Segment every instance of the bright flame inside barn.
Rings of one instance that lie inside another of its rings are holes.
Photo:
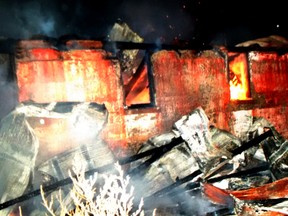
[[[230,58],[232,58],[229,62],[229,67],[230,79],[229,83],[230,85],[230,90],[231,100],[246,100],[251,99],[250,96],[249,78],[248,74],[248,70],[247,59],[246,54],[241,53],[237,53],[233,55],[230,52]]]

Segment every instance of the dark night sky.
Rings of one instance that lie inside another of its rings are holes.
[[[244,0],[240,1],[226,0],[136,0],[101,1],[93,0],[46,0],[32,0],[28,1],[20,0],[0,0],[0,37],[6,38],[21,39],[30,38],[35,35],[42,35],[59,38],[64,35],[77,35],[83,38],[100,38],[106,36],[109,30],[118,18],[125,22],[147,42],[155,42],[160,38],[168,44],[176,38],[187,41],[194,41],[207,44],[214,43],[220,43],[226,45],[231,45],[248,40],[275,34],[288,37],[287,10],[283,0],[263,1],[256,0],[252,1]]]

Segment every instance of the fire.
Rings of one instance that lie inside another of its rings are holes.
[[[246,100],[250,98],[249,78],[248,77],[248,68],[245,54],[237,54],[235,58],[233,55],[233,59],[229,61],[229,65],[230,79],[229,83],[230,85],[230,98],[233,100]]]
[[[139,73],[138,75],[134,77],[136,79],[131,78],[129,83],[125,85],[126,97],[126,105],[129,106],[137,104],[148,104],[151,102],[150,97],[149,82],[148,77],[147,66],[145,66]]]
[[[67,95],[67,99],[71,101],[85,100],[83,99],[87,96],[85,96],[85,72],[82,66],[79,62],[73,62],[75,61],[67,62],[67,61],[63,63],[65,68],[67,72],[64,74],[66,82],[65,89],[68,94]],[[87,64],[86,65],[88,66],[86,71],[88,75],[89,72],[90,74],[90,71],[91,65]]]

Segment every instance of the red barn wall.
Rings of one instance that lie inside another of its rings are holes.
[[[288,118],[287,120],[288,112],[288,99],[287,95],[288,91],[288,53],[281,54],[274,52],[250,52],[249,55],[250,69],[252,90],[253,104],[254,105],[253,114],[255,116],[260,116],[265,118],[270,121],[283,136],[288,137]]]
[[[227,119],[230,114],[227,111],[230,96],[229,89],[225,67],[225,63],[224,58],[217,53],[212,51],[205,51],[198,54],[191,51],[183,51],[179,53],[172,51],[159,51],[152,56],[152,67],[155,81],[156,97],[156,105],[159,107],[161,115],[161,126],[162,130],[170,130],[174,122],[181,118],[182,115],[190,113],[194,109],[199,106],[203,107],[211,122],[219,127],[228,129],[228,124]]]
[[[232,131],[231,117],[234,111],[241,110],[251,110],[253,115],[265,117],[273,123],[280,133],[287,135],[287,103],[286,94],[288,87],[287,54],[249,52],[251,91],[252,100],[241,102],[230,102],[229,84],[226,67],[225,54],[212,50],[198,52],[192,51],[170,51],[164,50],[154,53],[151,57],[151,64],[155,89],[155,107],[134,109],[124,108],[124,97],[119,62],[106,58],[107,52],[101,49],[72,49],[68,51],[60,51],[40,43],[30,47],[24,41],[22,45],[22,54],[16,61],[19,92],[19,102],[30,100],[39,103],[47,103],[57,101],[88,101],[106,104],[109,114],[108,123],[104,130],[102,135],[112,149],[118,154],[131,150],[136,150],[140,143],[155,135],[170,131],[175,121],[199,106],[203,107],[212,124],[220,128]]]
[[[79,50],[59,51],[37,41],[33,45],[33,41],[23,41],[21,45],[23,49],[20,56],[16,60],[16,69],[19,92],[19,102],[32,101],[36,103],[67,102],[96,102],[105,105],[109,113],[108,123],[104,130],[102,135],[109,145],[116,151],[119,147],[125,148],[127,143],[125,133],[123,91],[122,84],[120,78],[120,68],[118,63],[110,60],[106,60],[106,52],[103,50]],[[43,138],[42,143],[59,146],[59,149],[52,146],[51,154],[60,152],[66,149],[69,149],[75,145],[69,137],[65,137],[65,124],[61,124],[64,128],[57,128],[63,134],[53,133],[46,134],[50,141],[42,135]],[[55,128],[55,124],[59,127],[58,120],[50,121],[50,125],[47,125],[46,131],[51,131],[51,128]],[[45,128],[41,128],[41,133],[45,132]],[[69,140],[69,143],[63,143],[63,140]]]

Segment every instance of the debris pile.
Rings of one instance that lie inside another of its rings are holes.
[[[62,185],[63,199],[69,193],[71,180],[69,174],[75,161],[83,166],[85,171],[94,169],[116,161],[112,152],[99,135],[107,121],[108,113],[104,105],[93,103],[59,103],[43,104],[27,103],[25,104],[20,104],[1,121],[0,134],[0,144],[2,151],[0,155],[1,165],[0,174],[1,181],[0,194],[1,206],[0,215],[9,215],[15,206],[14,204],[20,204],[24,209],[28,208],[27,212],[33,212],[37,208],[42,208],[40,194],[40,186],[43,186],[45,191],[58,193],[57,189]],[[56,133],[60,132],[63,137],[68,136],[72,138],[69,141],[74,143],[70,145],[56,146],[64,152],[55,155],[49,153],[49,148],[53,147],[58,141],[48,137],[57,137],[51,133],[51,127],[57,127],[53,131]],[[38,145],[41,139],[42,146]],[[25,204],[21,202],[28,200]],[[63,131],[61,127],[66,127]],[[49,125],[49,122],[54,124]]]
[[[167,215],[173,206],[173,216],[176,208],[179,215],[208,215],[216,212],[220,215],[234,214],[239,215],[246,215],[259,210],[267,215],[271,212],[276,212],[280,215],[287,213],[287,205],[281,209],[278,207],[287,204],[288,175],[287,171],[287,142],[266,119],[254,117],[248,118],[246,133],[242,133],[243,137],[238,137],[228,132],[209,125],[209,121],[201,107],[196,109],[189,115],[184,116],[174,124],[174,128],[171,132],[154,137],[144,143],[139,153],[154,149],[154,154],[132,164],[130,172],[133,177],[139,196],[146,197],[144,206],[151,208],[170,209],[163,215]],[[159,147],[167,146],[177,139],[177,145],[170,150],[158,151]]]
[[[241,122],[247,126],[236,129],[238,136],[210,125],[203,108],[199,107],[177,121],[171,131],[151,138],[144,143],[136,155],[118,160],[121,165],[130,165],[126,171],[126,175],[130,176],[135,190],[137,203],[143,197],[145,212],[153,212],[156,207],[158,215],[210,215],[214,212],[223,215],[233,214],[240,215],[254,214],[259,215],[271,215],[276,212],[278,216],[287,214],[288,174],[288,157],[287,149],[288,143],[266,119],[252,116]],[[64,198],[69,192],[68,185],[72,183],[67,171],[71,168],[73,159],[85,164],[88,176],[96,172],[110,171],[116,159],[108,147],[98,136],[107,119],[107,113],[105,107],[90,103],[37,105],[28,104],[20,105],[10,114],[2,120],[0,130],[1,146],[4,150],[1,155],[2,166],[1,173],[1,215],[8,215],[13,208],[14,204],[33,198],[33,204],[40,193],[38,189],[41,184],[46,192],[55,190],[62,186]],[[61,118],[71,123],[70,129],[77,133],[77,125],[88,132],[84,143],[77,139],[78,147],[72,148],[45,161],[37,161],[39,142],[31,125],[29,118],[35,116],[47,119]],[[69,198],[66,205],[69,206]]]
[[[1,179],[1,215],[8,215],[15,204],[33,198],[31,202],[35,203],[40,192],[37,188],[44,185],[44,190],[55,195],[57,189],[61,186],[64,198],[69,192],[69,184],[73,183],[69,178],[68,171],[76,158],[78,162],[86,164],[86,171],[88,176],[98,172],[112,171],[113,164],[118,160],[120,165],[130,164],[125,174],[131,177],[131,181],[135,189],[137,203],[143,197],[145,212],[153,212],[156,208],[159,215],[210,215],[214,212],[223,215],[235,214],[242,215],[258,212],[268,215],[276,212],[279,216],[287,213],[288,175],[288,163],[287,142],[265,118],[250,117],[245,119],[247,127],[243,127],[241,132],[238,127],[239,137],[210,125],[204,110],[200,107],[177,121],[171,131],[151,138],[144,143],[136,155],[125,158],[116,159],[105,143],[98,136],[107,118],[105,107],[88,103],[72,104],[36,105],[27,104],[19,106],[1,122],[0,135],[2,149],[6,149],[1,155],[1,160],[3,165]],[[80,125],[90,131],[94,131],[83,144],[78,140],[79,146],[68,150],[49,159],[41,162],[36,160],[38,152],[39,144],[35,132],[30,125],[32,120],[26,120],[32,116],[55,118],[62,118],[75,123],[70,125],[72,128]],[[67,199],[67,206],[69,206],[69,199]]]

